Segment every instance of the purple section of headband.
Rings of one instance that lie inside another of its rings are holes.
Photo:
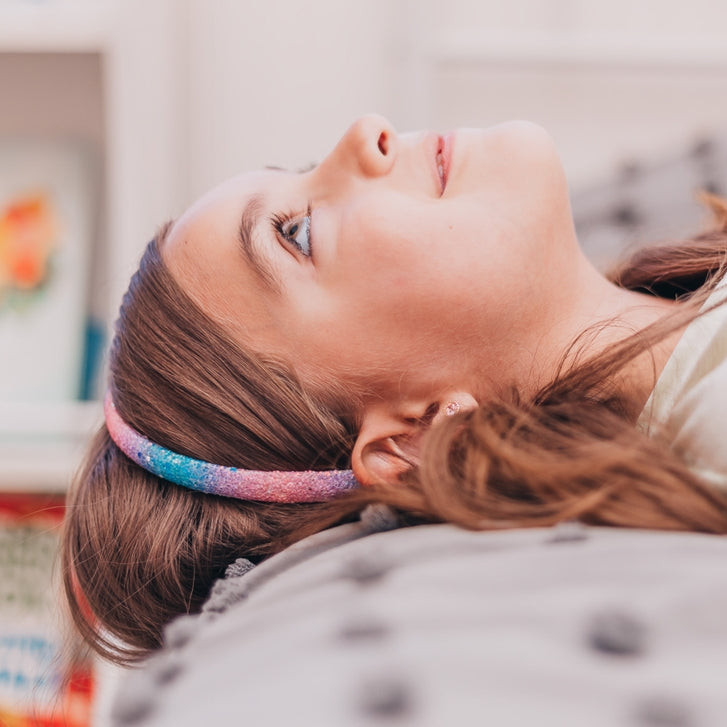
[[[317,471],[260,471],[221,466],[181,455],[152,442],[129,426],[119,415],[109,392],[105,397],[104,410],[107,428],[113,441],[131,460],[148,471],[168,481],[197,491],[244,500],[287,503],[296,503],[325,501],[359,486],[351,470]]]

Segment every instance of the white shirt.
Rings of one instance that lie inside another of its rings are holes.
[[[727,489],[727,303],[693,321],[684,332],[667,362],[637,422],[637,426],[648,434],[663,437],[696,474],[709,483]],[[718,285],[702,308],[706,309],[727,298],[727,275]]]

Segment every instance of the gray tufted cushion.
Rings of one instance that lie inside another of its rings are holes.
[[[711,221],[703,206],[697,202],[696,194],[700,189],[727,196],[727,135],[701,137],[661,158],[633,159],[620,165],[611,177],[572,192],[572,204],[579,241],[585,252],[602,268],[607,268],[630,252],[647,243],[678,241],[704,229]]]
[[[119,694],[115,712],[115,725],[303,725],[333,727],[383,724],[429,726],[469,725],[581,727],[682,726],[724,727],[727,722],[727,539],[713,536],[591,528],[570,524],[555,529],[473,533],[446,526],[427,526],[368,534],[356,524],[317,535],[217,588],[202,616],[184,618],[170,629],[169,646],[128,679]]]

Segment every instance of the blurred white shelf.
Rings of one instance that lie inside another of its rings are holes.
[[[0,0],[0,54],[91,53],[102,55],[102,99],[105,122],[102,132],[103,159],[104,251],[97,290],[100,312],[111,320],[145,242],[159,221],[173,215],[180,208],[185,188],[178,160],[183,157],[183,139],[178,121],[180,110],[184,108],[183,84],[178,81],[185,46],[183,29],[177,19],[185,13],[180,0]],[[64,492],[82,457],[87,441],[102,420],[100,403],[73,403],[65,405],[10,405],[0,401],[0,491]],[[71,125],[85,135],[87,129],[70,114]],[[10,86],[22,85],[22,74]],[[75,83],[72,74],[66,82]]]
[[[56,403],[22,403],[4,402],[0,404],[0,441],[11,435],[38,437],[42,436],[49,437],[61,436],[72,437],[83,436],[100,420],[102,407],[99,401],[72,401]]]
[[[54,0],[27,2],[0,0],[0,52],[102,52],[107,48],[114,26],[114,5],[108,0],[97,0],[97,2],[65,0]]]
[[[422,45],[424,55],[436,63],[488,63],[515,66],[559,65],[660,71],[689,70],[724,72],[727,68],[727,44],[723,39],[710,41],[702,37],[696,38],[667,36],[635,37],[619,34],[554,34],[456,30],[443,32]]]
[[[102,419],[101,404],[97,402],[72,402],[64,404],[3,404],[0,408],[0,490],[16,492],[64,492],[81,460],[87,442]]]

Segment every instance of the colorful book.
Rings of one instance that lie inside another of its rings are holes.
[[[58,606],[60,599],[58,578],[55,573],[58,559],[59,531],[63,513],[63,497],[57,496],[0,493],[0,726],[9,727],[87,727],[90,723],[94,681],[90,665],[86,663],[70,668],[70,647],[65,626]]]

